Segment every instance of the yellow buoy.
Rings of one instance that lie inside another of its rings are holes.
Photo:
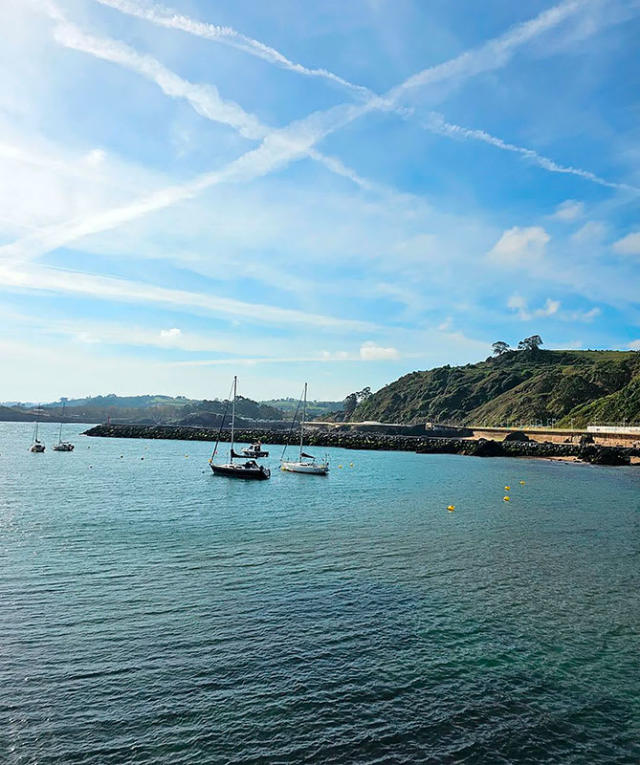
[[[349,466],[352,467],[354,467],[354,463],[351,462]]]
[[[519,485],[525,485],[526,482],[523,480],[522,479],[519,483],[521,484]]]
[[[343,468],[343,465],[338,465],[338,468],[341,469]]]
[[[510,501],[510,497],[508,496],[506,496],[502,499],[506,502],[509,502]]]
[[[509,491],[511,487],[507,485],[507,486],[504,487],[505,491]]]
[[[455,510],[455,506],[453,505],[449,505],[447,508],[448,511],[453,512]]]

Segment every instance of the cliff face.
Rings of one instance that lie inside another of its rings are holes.
[[[556,420],[559,426],[572,424],[577,428],[594,421],[640,421],[640,353],[617,351],[539,351],[511,351],[501,356],[463,367],[441,367],[427,371],[411,373],[386,386],[360,404],[352,417],[352,421],[369,420],[404,423],[425,422],[449,422],[495,426],[516,422],[529,423]]]

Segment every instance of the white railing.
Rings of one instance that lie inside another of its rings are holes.
[[[587,432],[598,433],[608,433],[631,434],[640,434],[640,426],[634,425],[621,425],[618,424],[614,425],[587,425]]]

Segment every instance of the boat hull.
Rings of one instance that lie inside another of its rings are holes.
[[[69,443],[64,443],[58,444],[53,446],[53,450],[61,452],[70,452],[74,450],[74,445]]]
[[[34,445],[30,447],[30,452],[35,453],[44,453],[45,451],[45,446],[41,444],[34,444]]]
[[[225,464],[227,465],[217,465],[211,464],[211,469],[215,475],[223,476],[247,480],[266,480],[270,478],[270,470],[263,467],[254,467],[248,468],[243,465]]]
[[[286,472],[290,472],[313,475],[328,475],[329,469],[329,465],[325,463],[295,462],[283,462],[281,465],[281,469]]]

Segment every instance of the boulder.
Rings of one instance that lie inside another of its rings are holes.
[[[612,447],[596,447],[589,460],[591,464],[598,465],[618,466],[630,464],[630,457],[623,450]]]
[[[522,431],[511,431],[505,436],[504,441],[507,442],[517,441],[518,442],[528,442],[532,440]]]

